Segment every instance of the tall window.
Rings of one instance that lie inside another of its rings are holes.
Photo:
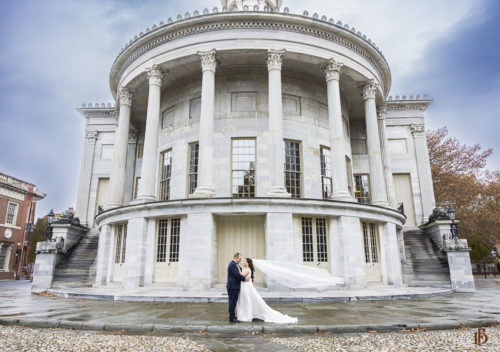
[[[255,197],[255,185],[256,163],[256,143],[255,139],[232,139],[232,193],[233,197]]]
[[[320,155],[321,171],[322,189],[323,199],[328,199],[331,197],[332,187],[332,178],[331,159],[330,148],[324,147],[320,147]]]
[[[0,271],[4,270],[5,261],[8,247],[5,245],[0,244]]]
[[[198,166],[199,154],[199,143],[193,143],[189,145],[189,172],[188,179],[189,187],[189,194],[194,193],[197,187]]]
[[[116,230],[116,237],[115,235],[116,242],[115,249],[116,247],[115,254],[115,263],[117,264],[121,264],[125,263],[126,242],[127,236],[127,225],[125,224],[119,224],[121,225],[116,225],[115,232]]]
[[[172,219],[165,219],[159,220],[158,224],[157,253],[156,260],[158,263],[167,262],[178,262],[179,260],[180,227],[180,218],[176,218]]]
[[[285,141],[285,183],[287,191],[294,198],[300,198],[301,194],[301,163],[300,146],[300,142],[292,141]]]
[[[160,201],[165,201],[170,199],[170,185],[172,165],[172,149],[162,153],[161,157],[161,161],[160,194]]]
[[[369,183],[369,179],[368,175],[356,175],[354,176],[355,182],[355,196],[359,203],[368,204],[370,201]]]
[[[5,223],[15,225],[16,220],[17,210],[18,204],[10,202],[9,201],[8,205]]]
[[[364,245],[365,253],[365,263],[378,263],[379,260],[378,255],[378,249],[377,236],[376,225],[373,223],[362,222],[363,230]]]
[[[314,263],[312,262],[323,263],[328,262],[328,254],[327,237],[326,222],[326,218],[320,218],[302,217],[302,235],[303,257],[303,262],[308,263]]]

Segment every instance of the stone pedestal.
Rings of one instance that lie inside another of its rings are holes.
[[[447,254],[450,272],[450,278],[453,290],[457,292],[475,292],[475,286],[470,259],[470,248],[454,249],[446,250]]]
[[[437,220],[419,227],[426,232],[426,235],[430,236],[442,251],[446,252],[448,260],[451,284],[453,289],[457,292],[471,292],[475,291],[474,277],[473,277],[470,259],[470,250],[466,239],[452,238],[450,228],[451,220]]]
[[[57,265],[59,258],[59,248],[61,247],[60,242],[50,241],[45,241],[43,242],[38,242],[36,252],[37,254],[33,276],[32,291],[50,289],[53,281],[55,266]]]
[[[382,266],[382,273],[383,283],[395,287],[402,287],[402,270],[398,242],[396,224],[386,222],[380,225],[380,234]]]

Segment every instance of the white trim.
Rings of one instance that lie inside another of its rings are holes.
[[[7,224],[0,224],[0,228],[1,227],[9,228],[19,230],[21,229],[21,227],[13,225]]]

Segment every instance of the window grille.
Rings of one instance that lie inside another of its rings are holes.
[[[256,163],[256,143],[255,139],[232,139],[232,197],[255,197],[255,185]]]
[[[365,263],[379,263],[378,249],[377,232],[376,228],[376,224],[372,223],[362,222],[363,234],[365,255]]]
[[[170,259],[169,257],[170,262],[178,262],[179,260],[179,253],[180,231],[180,219],[178,218],[176,219],[172,219],[171,221],[170,250]]]
[[[300,142],[289,141],[285,141],[285,183],[287,191],[294,198],[300,198],[301,194],[301,163],[300,146]]]
[[[314,262],[314,256],[312,226],[312,218],[302,218],[302,231],[303,253],[303,262]]]
[[[190,194],[194,193],[197,187],[198,166],[199,156],[199,143],[194,143],[190,144],[189,167],[189,194]]]
[[[369,204],[370,200],[369,179],[368,175],[356,175],[354,176],[355,182],[355,196],[359,203],[365,204]]]
[[[321,175],[322,185],[322,189],[323,199],[327,199],[331,198],[332,186],[332,179],[331,158],[330,149],[325,147],[321,147],[320,150]]]
[[[18,204],[9,202],[8,205],[7,213],[6,218],[6,224],[10,224],[14,225],[16,212],[17,208],[17,205]]]
[[[5,260],[7,252],[7,246],[3,245],[0,245],[0,270],[3,270],[4,268]]]
[[[160,201],[166,201],[170,199],[170,185],[172,165],[172,149],[162,153],[161,175],[160,186]]]
[[[116,225],[116,246],[115,259],[115,263],[120,264],[126,263],[125,262],[126,245],[127,231],[127,226],[124,224],[120,225]]]
[[[317,249],[317,254],[318,262],[328,262],[327,244],[326,223],[326,219],[324,218],[316,218],[316,227]]]
[[[157,256],[156,261],[159,262],[166,262],[166,254],[168,235],[168,221],[167,219],[166,219],[159,220],[158,225],[157,251]]]

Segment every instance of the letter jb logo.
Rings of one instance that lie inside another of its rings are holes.
[[[484,344],[487,343],[488,339],[488,337],[486,333],[485,332],[485,328],[478,328],[478,331],[474,333],[475,341],[474,343],[479,346]]]

